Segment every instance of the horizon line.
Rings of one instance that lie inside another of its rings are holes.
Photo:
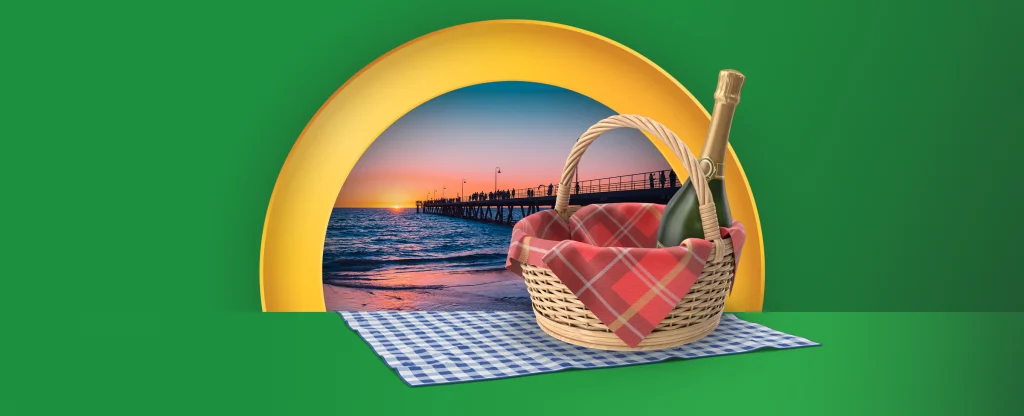
[[[391,206],[335,206],[332,208],[339,209],[398,209],[415,209],[415,206],[397,206],[399,207]]]

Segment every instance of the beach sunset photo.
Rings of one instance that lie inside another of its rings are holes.
[[[441,95],[408,113],[383,132],[363,154],[338,193],[326,232],[322,273],[326,309],[333,311],[457,311],[461,310],[530,311],[529,294],[522,278],[504,269],[513,224],[533,209],[550,209],[565,161],[577,138],[594,123],[617,113],[588,97],[554,86],[521,82],[499,82],[472,86]],[[641,132],[630,129],[620,129],[605,134],[590,147],[580,163],[572,195],[597,195],[604,192],[645,188],[672,188],[680,185],[662,155]],[[444,215],[456,209],[460,215]],[[505,211],[491,205],[506,205]]]

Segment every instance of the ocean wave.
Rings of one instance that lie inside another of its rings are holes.
[[[433,264],[451,264],[455,265],[468,263],[472,264],[486,262],[503,261],[507,253],[502,252],[498,253],[477,253],[447,256],[419,257],[391,258],[340,258],[330,260],[323,265],[325,271],[345,271],[370,270],[390,266],[424,265]]]
[[[334,286],[358,289],[366,289],[392,291],[415,290],[438,290],[450,287],[445,285],[407,285],[403,284],[389,285],[365,283],[361,281],[350,281],[350,279],[329,279],[324,282],[333,286]]]
[[[423,272],[454,274],[497,271],[504,270],[511,230],[507,227],[436,215],[418,213],[414,210],[393,211],[373,209],[336,209],[332,213],[323,248],[322,276],[326,279],[378,276],[388,278],[398,275]]]
[[[469,274],[481,272],[486,272],[503,271],[507,270],[503,262],[499,265],[490,265],[476,266],[472,268],[464,268],[466,269],[455,268],[449,272],[455,274],[461,273],[465,273]]]
[[[354,278],[341,278],[336,277],[323,279],[324,283],[334,286],[359,289],[391,291],[424,290],[439,290],[451,288],[482,286],[487,286],[497,283],[493,281],[477,282],[462,282],[455,284],[420,284],[396,283],[386,280]],[[510,300],[518,299],[515,297],[509,297]],[[529,299],[528,295],[522,299]]]

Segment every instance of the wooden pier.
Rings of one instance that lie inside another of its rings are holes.
[[[558,187],[557,183],[529,188],[519,188],[512,190],[499,190],[496,198],[493,191],[485,194],[477,192],[464,200],[461,196],[454,198],[416,201],[417,213],[425,213],[514,226],[514,212],[518,211],[521,218],[547,208],[554,208]],[[606,178],[579,181],[570,192],[570,205],[579,206],[602,203],[639,202],[666,204],[682,184],[677,178],[673,184],[668,170],[663,172],[649,172]],[[665,182],[661,181],[661,173],[665,175]]]

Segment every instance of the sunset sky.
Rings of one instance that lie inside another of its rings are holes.
[[[615,113],[605,106],[577,93],[548,85],[518,82],[501,82],[472,86],[440,96],[411,111],[385,131],[365,152],[344,183],[334,207],[390,208],[395,206],[414,207],[416,201],[432,195],[454,197],[461,192],[460,179],[466,178],[465,193],[493,191],[495,166],[501,168],[497,185],[499,189],[522,188],[557,182],[566,159],[577,137],[596,122]],[[585,180],[664,169],[669,166],[654,146],[638,130],[620,129],[605,134],[588,149],[579,167],[579,179]]]

